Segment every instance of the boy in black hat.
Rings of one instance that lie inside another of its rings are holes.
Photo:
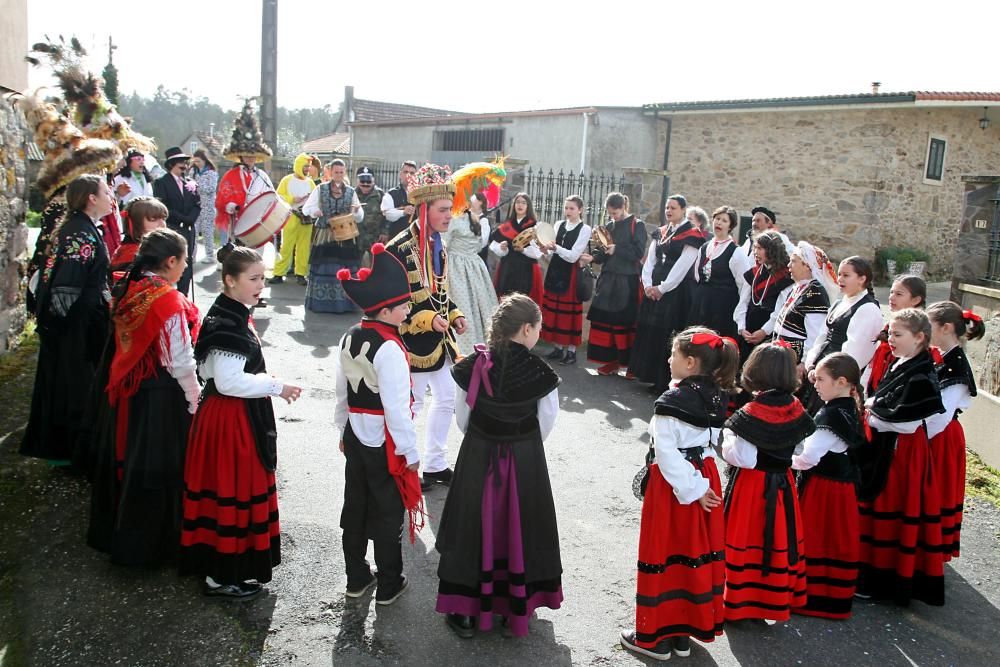
[[[341,269],[338,276],[348,297],[365,312],[361,322],[347,331],[340,343],[340,354],[336,370],[336,394],[335,425],[343,433],[338,447],[346,456],[344,502],[341,519],[348,597],[361,597],[377,582],[376,604],[391,605],[408,587],[402,572],[401,536],[404,511],[409,514],[409,533],[411,544],[423,523],[423,500],[418,476],[419,460],[411,404],[409,360],[398,329],[410,311],[410,285],[404,265],[378,242],[371,247],[372,268],[361,268],[353,279],[349,269]],[[373,574],[365,557],[369,540],[373,541],[377,573]]]

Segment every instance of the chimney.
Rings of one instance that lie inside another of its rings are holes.
[[[209,137],[210,139],[214,139],[214,129],[215,123],[213,122],[209,124]]]
[[[350,122],[354,120],[353,104],[354,96],[354,90],[353,86],[345,86],[344,99],[344,111],[343,116],[344,122]]]
[[[872,94],[874,95],[879,94],[879,90],[881,85],[881,82],[877,81],[875,81],[871,83],[872,89]]]

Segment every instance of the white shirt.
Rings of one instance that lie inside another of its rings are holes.
[[[739,332],[746,329],[746,317],[753,291],[751,284],[744,279],[738,281],[740,288],[740,300],[734,312],[733,318]],[[773,333],[779,312],[794,288],[794,284],[784,289],[779,293],[775,302],[775,306],[769,317],[768,321],[760,328],[769,336]]]
[[[323,183],[312,190],[302,208],[303,214],[311,218],[315,218],[325,222],[326,218],[322,210],[320,203],[320,194],[321,188],[328,187],[328,183]],[[356,191],[353,192],[351,205],[357,207],[353,211],[353,216],[356,223],[360,224],[364,218],[364,210],[361,206]],[[341,213],[346,213],[349,211],[344,211]]]
[[[246,357],[230,351],[211,350],[199,367],[198,374],[205,380],[214,379],[216,387],[222,395],[239,398],[258,398],[280,395],[284,384],[281,380],[264,373],[253,374],[245,372]]]
[[[348,351],[342,338],[335,373],[336,405],[334,415],[334,425],[342,435],[348,421],[354,434],[363,445],[375,448],[381,447],[386,440],[385,435],[386,428],[392,437],[396,454],[404,457],[409,466],[420,461],[411,405],[410,367],[406,355],[397,344],[388,340],[380,346],[372,362],[377,380],[377,387],[368,387],[378,393],[383,405],[384,415],[350,412],[348,402],[348,381],[342,362]]]
[[[255,167],[249,172],[251,175],[251,180],[246,192],[245,203],[248,203],[261,194],[274,191],[275,189],[267,173],[259,168]]]
[[[883,329],[884,323],[880,307],[874,303],[866,303],[855,312],[848,325],[847,338],[840,351],[853,356],[860,369],[865,370],[873,357],[878,344],[876,339]],[[848,311],[860,300],[866,296],[867,292],[863,291],[857,295],[843,298],[831,308],[829,320]],[[810,368],[814,367],[821,350],[827,339],[827,335],[818,338],[810,348],[806,356],[806,366]]]
[[[737,285],[743,282],[742,275],[753,266],[754,261],[743,253],[737,248],[732,254],[728,263],[730,271]],[[724,252],[727,245],[735,242],[730,238],[728,238],[722,243],[713,247],[719,251],[715,255],[720,255]],[[696,282],[700,282],[702,277],[701,272],[696,264],[694,271]],[[712,253],[714,238],[706,242],[709,247],[706,257],[711,257]],[[700,260],[700,256],[696,259]]]
[[[553,429],[559,410],[559,404],[558,389],[554,389],[537,401],[537,414],[542,440],[546,440]],[[460,387],[456,385],[455,410],[456,423],[462,433],[466,433],[468,426],[471,410],[467,403],[467,392]]]
[[[685,245],[680,256],[671,268],[666,278],[657,286],[661,293],[665,294],[678,286],[692,269],[698,257],[698,250],[692,246]],[[641,281],[643,288],[652,287],[652,275],[656,262],[656,249],[659,242],[654,240],[650,245],[646,255],[641,274]]]
[[[405,214],[401,209],[397,209],[391,195],[386,190],[386,194],[383,197],[381,203],[381,211],[386,219],[391,222],[395,222],[404,216]],[[404,207],[408,204],[404,203]]]
[[[647,430],[654,442],[655,460],[664,479],[671,488],[678,502],[685,505],[695,502],[705,494],[709,488],[709,482],[684,456],[679,450],[698,447],[702,449],[702,458],[714,458],[715,453],[711,443],[715,442],[718,436],[718,429],[696,427],[673,417],[661,415],[654,415]]]
[[[554,252],[561,258],[571,264],[577,262],[587,247],[592,235],[592,229],[581,221],[573,223],[566,220],[556,222],[556,234],[557,238],[562,227],[566,228],[567,235],[579,226],[583,225],[576,240],[571,248],[566,248],[557,244]]]
[[[117,187],[123,183],[127,184],[132,189],[125,195],[118,198],[123,208],[133,199],[140,196],[153,196],[153,186],[151,181],[144,178],[144,184],[140,184],[140,182],[130,171],[130,175],[126,177],[119,174],[115,176],[111,188],[117,198]]]
[[[798,290],[804,290],[812,280],[811,278],[798,281],[784,302],[775,321],[773,335],[789,338],[801,339],[799,335],[786,329],[782,325],[787,312],[791,311]],[[808,352],[819,337],[825,336],[827,330],[826,315],[822,313],[807,313],[804,317],[804,323],[806,331],[804,342],[804,349]]]
[[[936,414],[927,418],[928,437],[932,438],[943,432],[948,425],[954,418],[957,410],[966,411],[971,407],[972,399],[969,389],[965,384],[955,384],[941,389],[941,398],[945,408],[944,413]]]
[[[825,454],[829,452],[838,453],[846,452],[848,448],[847,444],[831,430],[826,428],[820,428],[805,439],[801,454],[792,455],[792,468],[796,470],[809,470],[818,464]]]

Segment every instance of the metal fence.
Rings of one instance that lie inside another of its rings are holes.
[[[499,220],[507,215],[509,203],[517,188],[528,193],[531,198],[536,214],[540,220],[552,222],[563,218],[563,204],[567,196],[578,195],[584,200],[584,218],[592,225],[603,218],[604,200],[609,193],[622,190],[625,178],[621,175],[589,174],[540,169],[529,167],[523,176],[523,187],[518,181],[509,181],[499,210],[490,213]],[[372,166],[376,184],[385,190],[395,187],[399,179],[399,173],[402,163],[382,163]],[[364,165],[351,164],[351,179],[358,168]]]

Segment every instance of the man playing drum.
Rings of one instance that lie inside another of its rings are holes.
[[[236,122],[231,140],[224,152],[224,157],[238,163],[221,178],[218,185],[215,203],[216,213],[216,227],[227,230],[234,218],[238,216],[248,202],[265,192],[273,192],[275,189],[268,175],[262,170],[257,168],[256,163],[267,159],[272,155],[272,151],[263,141],[252,106],[252,98],[247,100]]]
[[[301,208],[307,218],[315,218],[309,261],[309,276],[305,301],[306,309],[315,312],[345,313],[356,309],[344,291],[341,282],[337,277],[337,272],[343,268],[349,269],[353,275],[357,273],[361,257],[361,248],[359,242],[359,226],[363,221],[365,213],[354,190],[347,182],[345,161],[335,158],[327,167],[331,178],[314,189]]]

